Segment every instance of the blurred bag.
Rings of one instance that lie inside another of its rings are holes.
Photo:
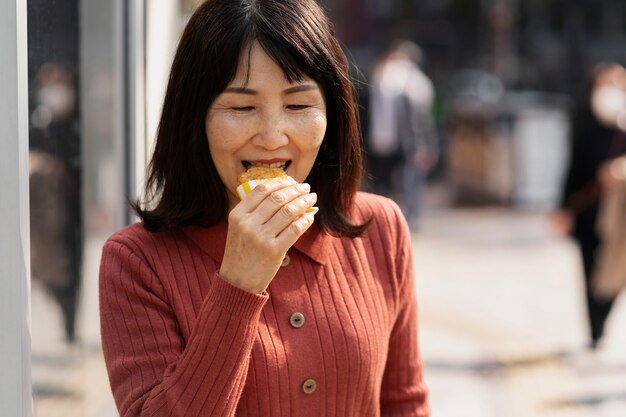
[[[30,208],[31,272],[33,279],[39,280],[52,287],[64,287],[70,283],[70,258],[64,240],[64,232],[67,222],[65,194],[63,188],[66,182],[66,170],[61,160],[57,157],[41,151],[30,151],[29,156],[29,176]]]
[[[622,289],[626,288],[626,176],[618,179],[603,192],[600,202],[597,229],[602,241],[598,251],[597,261],[592,280],[592,288],[597,297],[610,298],[617,296]],[[626,157],[623,161],[626,165]]]

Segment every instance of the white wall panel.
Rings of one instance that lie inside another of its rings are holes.
[[[28,114],[26,2],[17,0],[0,2],[0,51],[2,55],[0,62],[0,406],[2,415],[14,417],[28,417],[32,415],[30,340],[30,270],[28,190]]]

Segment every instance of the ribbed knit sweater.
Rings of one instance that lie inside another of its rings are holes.
[[[218,274],[224,251],[227,229],[226,220],[209,228],[189,227],[177,232],[150,233],[138,222],[113,235],[104,245],[100,276],[100,299],[102,342],[110,383],[121,417],[142,416],[335,417],[366,417],[370,416],[417,417],[428,416],[427,392],[422,380],[422,365],[418,350],[417,319],[409,232],[396,204],[385,198],[358,192],[355,205],[355,220],[360,223],[373,215],[373,221],[364,238],[334,238],[313,225],[289,251],[285,262],[264,294],[252,294],[230,284]]]

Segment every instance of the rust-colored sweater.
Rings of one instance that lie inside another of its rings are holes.
[[[218,275],[228,227],[225,221],[210,228],[189,227],[177,233],[150,233],[140,224],[132,225],[113,235],[104,246],[100,276],[100,301],[102,341],[110,382],[121,417],[142,416],[170,416],[307,417],[428,416],[427,394],[422,379],[422,366],[417,343],[417,322],[409,231],[396,205],[386,198],[360,193],[356,197],[356,221],[374,218],[365,238],[334,238],[312,226],[288,252],[288,258],[264,294],[252,294],[230,284]]]

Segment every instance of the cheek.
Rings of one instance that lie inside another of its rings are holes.
[[[246,125],[225,115],[218,114],[208,119],[205,125],[205,130],[207,137],[210,151],[213,153],[214,159],[218,159],[215,154],[221,154],[221,156],[227,156],[223,154],[235,151],[244,144],[246,135]]]
[[[304,139],[305,139],[300,146],[304,149],[317,149],[321,146],[327,127],[327,121],[325,115],[320,115],[308,118],[298,125],[297,130]]]
[[[224,123],[221,117],[215,117],[205,123],[205,130],[208,142],[209,149],[213,163],[224,184],[228,185],[230,179],[233,175],[232,173],[237,167],[232,157],[230,156],[234,155],[238,147],[237,138],[234,134],[235,133],[229,123]]]
[[[327,125],[326,117],[321,116],[310,122],[306,126],[302,126],[302,140],[299,147],[303,158],[304,166],[303,166],[307,171],[306,175],[299,180],[304,181],[316,159],[325,136]]]
[[[318,146],[322,144],[321,143],[325,135],[327,127],[327,120],[325,116],[320,116],[316,121],[316,127],[317,135],[319,142]]]

